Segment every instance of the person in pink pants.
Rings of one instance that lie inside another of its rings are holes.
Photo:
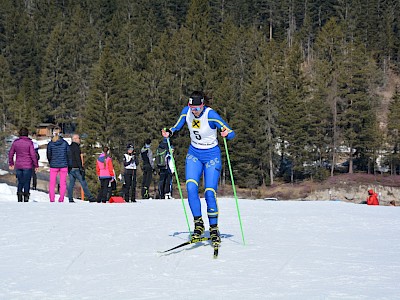
[[[59,173],[59,180],[60,184],[59,193],[59,202],[63,202],[66,193],[67,185],[66,181],[67,181],[68,170],[68,166],[63,168],[50,168],[49,192],[50,203],[51,202],[55,202],[55,189],[57,182],[57,176]]]
[[[66,179],[67,181],[68,168],[71,164],[71,159],[69,147],[68,143],[64,140],[60,134],[61,131],[59,127],[56,127],[53,132],[53,138],[49,143],[47,147],[47,158],[49,162],[50,168],[49,194],[50,202],[55,202],[55,189],[57,181],[57,176],[59,173],[60,191],[59,189],[60,196],[58,201],[63,203],[66,190],[67,186]]]

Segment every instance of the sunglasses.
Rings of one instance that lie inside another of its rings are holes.
[[[197,107],[190,107],[191,111],[196,112],[202,111],[200,110],[204,107],[203,106],[199,106]]]

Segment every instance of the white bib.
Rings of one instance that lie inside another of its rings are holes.
[[[135,162],[133,158],[135,156],[129,156],[129,155],[125,153],[124,156],[125,156],[125,160],[127,161],[129,161],[127,160],[131,158],[130,163],[129,165],[125,166],[125,169],[137,169],[136,163]]]
[[[190,132],[191,143],[195,148],[202,149],[209,149],[214,147],[218,145],[217,134],[217,129],[212,129],[209,125],[208,119],[208,115],[212,108],[207,107],[200,118],[196,118],[190,110],[190,108],[188,112],[186,117],[186,121]]]

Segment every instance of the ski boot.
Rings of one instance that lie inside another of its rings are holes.
[[[219,246],[221,242],[220,234],[218,229],[218,225],[216,224],[214,225],[210,225],[210,236],[212,243],[214,247],[219,247]]]
[[[201,237],[201,236],[204,232],[205,229],[203,220],[201,216],[199,217],[195,217],[194,220],[194,231],[191,237],[191,240],[197,239]]]

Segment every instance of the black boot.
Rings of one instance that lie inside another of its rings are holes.
[[[192,237],[192,239],[200,238],[202,234],[203,234],[205,229],[203,220],[201,216],[199,217],[195,217],[194,220],[194,231]]]
[[[210,236],[213,246],[219,246],[221,242],[220,234],[218,229],[218,225],[216,224],[214,225],[210,225]]]
[[[17,192],[18,203],[19,202],[23,202],[23,193],[21,192]]]
[[[24,198],[24,202],[29,202],[30,193],[23,193]]]

